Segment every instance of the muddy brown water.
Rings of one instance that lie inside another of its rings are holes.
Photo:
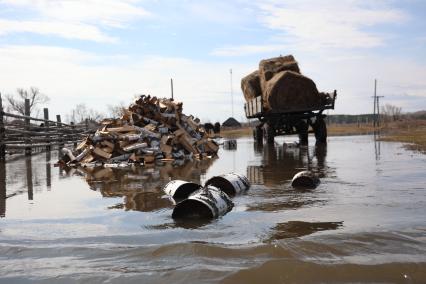
[[[239,138],[236,151],[220,150],[218,159],[175,165],[128,169],[62,170],[52,166],[57,159],[57,152],[39,154],[0,165],[0,283],[272,283],[353,282],[396,283],[426,283],[426,155],[405,150],[400,143],[375,142],[373,136],[353,136],[349,137],[331,137],[326,148],[318,148],[313,145],[303,148],[284,147],[282,138],[277,138],[274,146],[256,146],[250,138]],[[173,205],[160,189],[171,179],[177,178],[202,183],[212,176],[231,171],[246,174],[253,185],[246,194],[235,197],[233,210],[221,218],[208,222],[174,222],[171,216]],[[307,167],[321,176],[321,184],[314,190],[293,190],[290,185],[293,175]]]

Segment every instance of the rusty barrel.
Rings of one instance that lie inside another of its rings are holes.
[[[250,187],[250,183],[246,176],[236,173],[229,173],[218,176],[215,176],[206,181],[205,185],[211,185],[216,187],[223,191],[230,196],[234,196],[245,192]]]
[[[313,188],[317,187],[320,182],[319,178],[312,172],[310,171],[301,171],[294,176],[291,183],[292,187],[299,188]]]
[[[232,209],[234,205],[229,196],[221,190],[213,186],[207,186],[200,189],[192,194],[186,199],[177,204],[174,209],[172,214],[172,218],[177,219],[184,219],[188,218],[199,219],[212,219],[224,215]]]
[[[172,180],[163,187],[163,191],[167,194],[171,196],[175,199],[183,199],[187,198],[190,194],[196,191],[202,187],[198,184],[181,180]]]

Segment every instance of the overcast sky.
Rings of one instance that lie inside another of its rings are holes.
[[[231,67],[233,71],[232,85],[235,117],[243,120],[243,98],[240,87],[241,78],[256,69],[261,59],[280,55],[293,54],[298,62],[302,73],[313,79],[320,91],[339,91],[334,114],[348,113],[352,114],[372,112],[372,98],[375,78],[378,78],[378,94],[386,96],[381,101],[401,106],[404,112],[426,109],[426,1],[420,0],[393,1],[317,0],[287,1],[219,1],[88,0],[0,0],[0,93],[11,94],[19,87],[35,86],[51,98],[48,106],[52,115],[58,113],[65,116],[76,104],[82,103],[104,113],[108,104],[130,103],[135,94],[150,94],[162,97],[170,95],[170,78],[174,79],[175,98],[184,102],[184,112],[213,122],[231,117]]]

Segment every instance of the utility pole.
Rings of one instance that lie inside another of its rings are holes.
[[[230,69],[230,83],[231,99],[231,105],[232,113],[232,117],[234,117],[234,113],[233,98],[233,91],[232,76],[232,69]]]
[[[171,77],[170,81],[171,79],[171,95],[172,101],[174,99],[173,88],[173,80]]]
[[[377,92],[377,79],[375,79],[374,84],[374,103],[373,120],[373,126],[375,127],[377,123],[376,116],[376,106],[377,96],[376,98]]]

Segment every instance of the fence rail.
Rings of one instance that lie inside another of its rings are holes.
[[[25,115],[22,115],[4,112],[1,94],[0,95],[0,160],[4,160],[6,155],[24,151],[25,155],[30,155],[36,151],[50,151],[53,146],[62,146],[66,144],[75,144],[86,135],[94,131],[89,128],[88,121],[83,125],[79,125],[63,123],[60,115],[56,115],[56,121],[50,120],[48,108],[43,108],[44,118],[30,117],[30,103],[28,99],[25,100]],[[12,118],[14,121],[10,121],[6,118]],[[37,123],[31,123],[32,121]]]

